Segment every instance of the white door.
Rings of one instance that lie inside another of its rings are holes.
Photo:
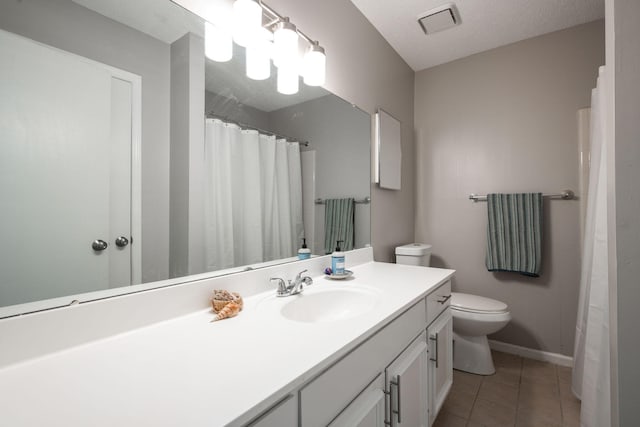
[[[108,67],[0,30],[0,56],[3,60],[0,73],[0,305],[4,306],[131,284],[131,261],[130,244],[118,249],[114,240],[121,235],[131,241],[131,183],[132,89],[131,82],[116,78]],[[109,246],[98,252],[91,247],[94,240],[102,240]]]
[[[447,308],[439,316],[428,328],[427,333],[429,340],[429,364],[428,368],[429,388],[429,411],[430,425],[435,420],[451,388],[453,381],[453,348],[452,319],[451,310]]]
[[[424,332],[414,340],[386,370],[386,387],[389,397],[387,418],[390,422],[392,427],[428,427],[427,380],[427,353],[426,336]]]
[[[380,374],[364,391],[360,393],[356,399],[352,402],[340,414],[328,427],[385,427],[385,399],[384,388],[385,386],[383,374]]]

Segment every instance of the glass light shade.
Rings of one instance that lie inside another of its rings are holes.
[[[304,60],[303,74],[304,78],[304,83],[309,86],[320,86],[325,83],[326,71],[326,57],[323,48],[319,46],[317,43],[312,44],[308,51],[305,53]]]
[[[219,62],[228,62],[232,57],[233,52],[232,39],[230,34],[218,27],[208,22],[205,22],[205,56],[210,59]]]
[[[270,40],[272,34],[266,29],[262,27],[254,44],[253,43],[246,48],[246,71],[247,77],[256,80],[264,80],[269,78],[271,69],[271,59],[272,43]]]
[[[299,89],[299,75],[297,71],[297,67],[293,66],[282,66],[278,68],[277,75],[277,91],[282,94],[289,95],[297,93]]]
[[[255,41],[262,26],[262,8],[259,3],[253,0],[235,0],[233,7],[233,40],[239,45],[245,47],[249,46]]]
[[[273,54],[274,64],[278,67],[282,67],[282,66],[290,68],[297,62],[298,48],[298,36],[295,26],[286,20],[279,23],[275,32],[274,33],[274,50]]]

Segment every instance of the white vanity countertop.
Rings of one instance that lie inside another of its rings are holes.
[[[354,275],[351,280],[333,281],[321,276],[314,278],[314,284],[305,291],[309,294],[333,287],[364,285],[377,288],[381,300],[373,310],[354,318],[333,322],[305,323],[283,319],[278,307],[299,296],[276,298],[272,291],[245,298],[245,308],[237,317],[211,323],[212,312],[201,311],[6,367],[0,371],[0,424],[10,426],[142,426],[208,426],[241,425],[272,405],[286,393],[308,381],[429,292],[452,276],[454,270],[449,270],[371,262],[352,268]],[[140,307],[142,311],[154,307]]]

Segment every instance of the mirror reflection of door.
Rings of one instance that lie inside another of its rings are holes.
[[[4,58],[0,72],[0,203],[3,219],[0,225],[0,305],[4,306],[126,285],[132,283],[131,222],[132,108],[136,92],[133,87],[136,76],[0,30],[0,57]],[[94,250],[91,244],[98,239],[107,243],[106,250]],[[120,240],[120,246],[116,245],[117,237],[123,237],[128,241]]]

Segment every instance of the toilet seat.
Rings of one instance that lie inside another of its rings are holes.
[[[452,315],[454,319],[454,324],[466,321],[478,322],[482,324],[508,322],[512,319],[511,313],[507,311],[494,313],[490,312],[476,312],[457,309],[452,309]],[[480,325],[476,325],[477,328]]]
[[[464,293],[452,292],[451,295],[451,309],[464,312],[480,314],[500,314],[508,312],[508,307],[506,303],[489,298]]]

